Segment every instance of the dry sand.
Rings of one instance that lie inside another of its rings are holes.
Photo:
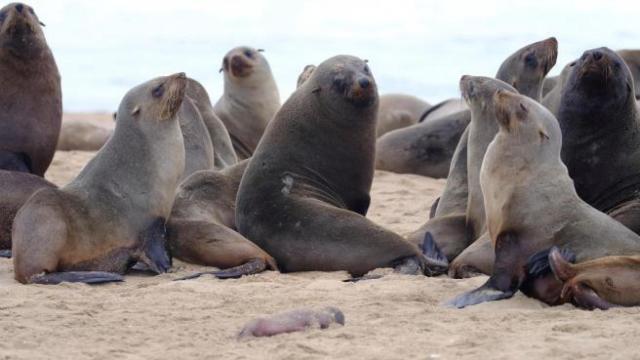
[[[348,277],[345,272],[283,274],[268,272],[235,280],[220,281],[209,276],[190,281],[172,282],[173,278],[187,274],[200,268],[177,262],[171,273],[153,277],[129,275],[124,283],[99,286],[68,284],[56,286],[20,285],[14,281],[11,261],[3,259],[0,264],[0,359],[245,359],[258,358],[281,359],[420,359],[489,358],[561,358],[640,359],[637,342],[640,338],[640,308],[586,312],[569,305],[550,308],[519,293],[512,299],[459,310],[442,307],[443,302],[484,282],[487,277],[459,280],[390,274],[380,279],[354,283],[341,282]],[[427,217],[429,206],[442,190],[445,181],[416,176],[376,172],[369,218],[404,235],[420,225]],[[346,316],[346,326],[243,341],[236,340],[236,335],[245,323],[257,317],[298,308],[320,308],[329,305],[340,307]],[[46,177],[61,186],[72,179],[93,154],[88,152],[58,152]]]

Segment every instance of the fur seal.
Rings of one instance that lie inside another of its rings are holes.
[[[428,103],[414,96],[403,94],[385,94],[380,97],[376,132],[377,138],[390,131],[416,124],[419,120],[421,116],[430,106]]]
[[[369,194],[374,172],[375,123],[378,104],[377,86],[368,65],[364,61],[352,56],[341,55],[330,58],[318,66],[309,79],[302,84],[284,104],[268,127],[249,164],[240,184],[237,198],[236,219],[239,232],[275,258],[281,271],[331,271],[346,270],[356,277],[376,268],[414,265],[414,272],[425,268],[426,260],[416,246],[365,218],[370,202]]]
[[[172,211],[167,226],[167,240],[171,254],[178,259],[191,263],[227,269],[210,273],[220,278],[237,277],[262,271],[267,269],[278,270],[274,259],[253,243],[235,231],[235,199],[240,182],[249,160],[244,160],[237,164],[220,171],[199,171],[191,175],[179,186]],[[199,273],[186,278],[193,278],[205,273]]]
[[[481,236],[485,231],[485,218],[482,193],[479,179],[480,169],[487,147],[498,131],[491,100],[496,91],[500,89],[516,92],[516,85],[528,96],[536,99],[540,99],[543,80],[556,61],[557,55],[557,42],[554,37],[524,46],[507,58],[500,68],[496,80],[484,77],[463,77],[460,82],[461,93],[470,108],[471,122],[457,147],[451,166],[450,174],[442,196],[435,211],[435,216],[409,236],[410,241],[417,243],[422,241],[426,232],[431,232],[437,244],[452,262],[452,271],[464,265],[471,265],[478,269],[485,269],[492,264],[492,250],[488,236]],[[465,254],[466,250],[477,239],[482,240],[481,246],[472,246],[468,251],[482,250],[479,254]],[[458,278],[455,270],[450,274]]]
[[[267,125],[281,105],[278,89],[269,65],[261,50],[243,46],[232,49],[225,55],[221,69],[224,73],[224,93],[213,108],[215,112],[227,128],[238,159],[246,159],[252,155]]]
[[[184,145],[177,114],[184,98],[187,80],[184,72],[154,79],[133,88],[124,97],[118,110],[114,135],[71,183],[60,189],[40,189],[28,200],[15,217],[12,234],[15,278],[21,283],[98,282],[122,280],[121,275],[138,260],[157,273],[165,272],[171,265],[165,249],[165,219],[169,216],[178,184],[184,168]]]
[[[238,336],[239,340],[254,337],[259,337],[272,336],[280,334],[306,330],[308,328],[314,328],[327,329],[333,322],[341,325],[345,325],[345,317],[342,311],[334,307],[327,307],[320,310],[312,310],[300,309],[282,313],[266,318],[261,318],[253,320],[244,326]]]
[[[526,96],[498,90],[493,100],[500,129],[488,148],[482,166],[480,180],[484,197],[488,231],[495,250],[495,260],[491,277],[484,285],[453,300],[450,304],[458,308],[483,302],[511,297],[523,284],[529,274],[536,273],[526,264],[532,255],[555,246],[566,248],[575,254],[576,261],[581,262],[606,256],[636,254],[640,253],[640,237],[618,222],[592,207],[578,197],[567,169],[561,160],[562,134],[556,118],[543,106]],[[535,289],[530,295],[548,301],[559,298],[559,292],[547,287],[552,293],[535,293],[543,288],[532,283],[528,288]],[[534,282],[539,279],[527,279]]]
[[[635,98],[633,77],[623,59],[613,51],[607,48],[600,48],[585,51],[581,57],[568,65],[562,75],[562,87],[551,92],[542,103],[556,115],[563,133],[562,160],[566,164],[578,194],[582,199],[595,208],[608,214],[635,232],[640,234],[640,115]]]
[[[0,9],[0,81],[2,88],[0,95],[0,169],[29,172],[42,177],[52,161],[59,135],[62,117],[62,109],[60,77],[53,55],[47,44],[42,28],[42,24],[31,6],[20,3],[12,3]]]
[[[626,49],[617,51],[618,55],[623,59],[629,68],[633,77],[635,86],[634,90],[636,99],[640,99],[640,50],[634,50]]]

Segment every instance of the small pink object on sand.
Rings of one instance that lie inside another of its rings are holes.
[[[327,307],[320,310],[307,310],[301,309],[277,314],[268,318],[260,318],[253,320],[246,324],[237,337],[240,339],[251,337],[256,337],[271,336],[286,333],[301,331],[311,327],[318,327],[321,329],[325,329],[329,327],[331,323],[337,323],[344,326],[345,320],[344,314],[338,309],[334,307]]]

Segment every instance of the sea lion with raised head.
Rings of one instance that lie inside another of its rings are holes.
[[[385,94],[380,97],[376,132],[376,136],[379,137],[390,131],[416,124],[419,120],[421,116],[430,106],[428,103],[414,96],[403,94]]]
[[[60,189],[40,189],[28,200],[15,217],[12,234],[15,278],[21,283],[100,282],[122,280],[121,275],[138,260],[157,273],[165,272],[171,265],[165,249],[165,221],[169,216],[178,184],[184,168],[184,145],[177,114],[184,98],[187,79],[184,73],[174,75],[156,78],[135,87],[127,93],[120,104],[113,136],[72,182]]]
[[[463,307],[483,302],[509,298],[527,281],[527,294],[555,304],[560,294],[561,286],[541,286],[535,282],[556,281],[547,275],[539,278],[526,278],[534,271],[528,271],[527,263],[532,255],[554,246],[566,248],[575,254],[576,261],[580,262],[612,255],[640,254],[640,237],[618,222],[592,207],[578,197],[567,169],[561,160],[562,133],[556,119],[544,106],[525,96],[505,91],[498,91],[493,99],[499,131],[487,149],[481,170],[480,180],[484,198],[488,232],[495,250],[495,260],[491,276],[487,282],[477,289],[457,297],[450,304],[456,307]]]
[[[370,201],[369,195],[374,171],[375,124],[378,102],[377,87],[368,65],[362,60],[352,56],[340,55],[329,59],[319,65],[309,78],[288,99],[270,124],[247,168],[239,187],[237,199],[236,220],[239,232],[275,258],[281,271],[332,271],[345,270],[357,276],[379,267],[413,268],[414,273],[425,268],[426,260],[415,244],[411,244],[398,235],[375,224],[365,217]]]
[[[232,49],[224,56],[221,70],[224,74],[224,92],[222,96],[214,106],[214,111],[222,121],[230,134],[232,143],[239,160],[251,157],[267,126],[281,105],[277,86],[266,58],[262,54],[262,50],[243,46]]]
[[[0,9],[0,83],[2,87],[0,94],[0,169],[28,172],[42,177],[52,161],[59,135],[62,117],[62,99],[60,77],[53,55],[47,44],[42,28],[43,24],[30,6],[20,3],[12,3]]]

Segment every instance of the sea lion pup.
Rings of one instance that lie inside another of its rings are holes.
[[[138,260],[157,273],[165,272],[171,264],[165,249],[165,220],[169,216],[178,184],[184,168],[184,146],[177,115],[184,97],[187,76],[183,73],[154,79],[135,87],[126,94],[119,107],[114,135],[70,184],[60,189],[41,189],[34,194],[19,211],[14,221],[12,234],[15,278],[21,283],[98,282],[121,280],[121,275]]]
[[[574,253],[577,261],[581,262],[610,255],[640,254],[640,237],[618,222],[592,207],[578,197],[567,169],[560,159],[562,136],[557,120],[546,108],[528,97],[505,91],[498,91],[493,100],[500,129],[488,148],[482,166],[480,178],[484,198],[488,231],[495,250],[495,259],[492,275],[486,283],[477,289],[457,297],[450,304],[459,308],[487,301],[509,298],[520,288],[527,276],[527,261],[533,254],[554,246],[566,248]],[[532,284],[530,295],[548,301],[558,296],[550,293],[536,293],[542,289],[553,292],[553,288]],[[545,277],[531,281],[548,281]]]
[[[229,133],[223,122],[215,113],[209,96],[205,88],[196,80],[189,78],[187,84],[187,88],[186,92],[188,97],[194,104],[197,108],[208,131],[211,143],[213,147],[214,161],[214,169],[222,169],[226,167],[231,166],[237,163],[237,158],[231,140]]]
[[[558,248],[554,246],[549,253],[548,257],[551,269],[556,278],[563,283],[560,298],[562,302],[571,302],[580,307],[588,309],[598,308],[603,310],[619,306],[640,306],[640,283],[638,279],[640,275],[640,256],[609,256],[588,261],[577,264],[573,264],[565,259]]]
[[[235,202],[237,190],[248,160],[244,160],[236,165],[220,171],[199,171],[190,176],[179,186],[170,218],[167,225],[167,239],[170,251],[173,256],[186,262],[227,269],[223,271],[198,273],[181,279],[192,278],[208,273],[220,278],[230,278],[260,272],[266,269],[278,270],[275,260],[256,245],[235,231]]]
[[[356,277],[376,268],[413,265],[413,273],[425,268],[426,260],[415,245],[409,243],[400,236],[373,223],[365,217],[370,201],[369,193],[374,173],[375,122],[378,103],[377,86],[368,66],[364,61],[352,56],[340,55],[329,59],[319,65],[309,78],[288,99],[268,127],[242,178],[237,197],[236,220],[239,232],[275,258],[281,271],[331,271],[346,270]]]
[[[296,88],[300,87],[311,75],[316,68],[316,66],[311,64],[304,66],[302,73],[299,76],[297,80],[297,84]]]
[[[421,116],[430,106],[428,103],[414,96],[403,94],[388,94],[380,96],[376,133],[377,137],[379,137],[390,131],[416,124],[419,120]]]
[[[11,243],[11,231],[14,218],[19,209],[28,199],[33,193],[42,188],[55,188],[56,186],[41,177],[26,173],[11,171],[0,170],[0,251],[3,251],[0,256],[5,257],[10,257]]]
[[[89,120],[73,119],[62,121],[60,134],[57,145],[57,150],[68,151],[72,150],[89,151],[97,151],[105,144],[113,132],[112,128],[105,126]]]
[[[634,80],[635,88],[634,86],[635,95],[636,99],[640,99],[640,50],[634,50],[626,49],[624,50],[618,50],[617,52],[619,56],[623,59],[629,68],[632,74]]]
[[[48,46],[42,28],[42,24],[31,6],[20,3],[12,3],[0,9],[0,83],[2,87],[0,94],[0,169],[29,172],[42,177],[52,161],[59,135],[62,117],[62,110],[60,76],[53,56]]]
[[[564,76],[562,88],[549,94],[543,103],[556,115],[563,133],[562,160],[566,164],[578,194],[582,199],[595,208],[608,214],[635,232],[640,234],[640,116],[636,102],[632,75],[622,58],[609,48],[600,48],[585,51],[581,57],[569,65]]]
[[[222,96],[214,106],[215,113],[222,121],[230,134],[232,143],[239,160],[251,157],[268,123],[279,109],[281,103],[277,86],[266,58],[261,54],[262,50],[243,46],[232,49],[225,55],[221,69],[224,73],[224,92]]]
[[[488,145],[497,132],[491,98],[498,89],[513,91],[520,88],[525,95],[535,99],[540,99],[543,80],[548,72],[555,64],[557,56],[557,41],[554,37],[544,40],[530,44],[520,49],[504,61],[497,74],[498,80],[476,77],[462,77],[460,84],[461,91],[470,109],[471,124],[465,131],[456,149],[445,188],[435,210],[435,216],[408,237],[411,242],[416,243],[422,241],[426,232],[431,232],[439,247],[452,262],[451,266],[455,269],[464,267],[470,274],[478,270],[484,270],[493,263],[493,253],[488,236],[482,236],[485,230],[483,202],[479,179],[480,168]],[[464,254],[464,250],[477,239],[483,242],[470,248],[470,252],[481,251],[477,254]],[[459,277],[455,271],[451,275]]]
[[[268,318],[259,318],[246,324],[238,335],[238,339],[244,339],[252,337],[259,337],[272,336],[280,334],[306,330],[308,328],[314,328],[327,329],[333,322],[341,325],[345,325],[345,318],[343,312],[337,308],[333,307],[327,307],[320,310],[311,310],[303,309],[295,310],[274,315]]]
[[[471,115],[467,109],[456,113],[390,132],[379,138],[376,145],[376,169],[402,173],[410,173],[438,178],[443,178],[448,176],[451,165],[452,158],[462,135],[470,121]],[[503,81],[517,89],[520,93],[530,96],[535,99],[540,99],[542,91],[542,82],[544,78],[540,79],[540,73],[546,74],[550,68],[554,65],[557,54],[557,41],[554,37],[523,47],[508,57],[501,65],[496,75],[497,79]],[[549,66],[546,70],[543,65]],[[548,61],[552,57],[552,62]]]

